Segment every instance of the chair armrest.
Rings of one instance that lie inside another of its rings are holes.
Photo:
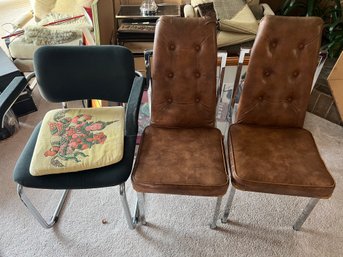
[[[11,82],[0,95],[0,125],[2,129],[3,127],[4,116],[11,107],[19,96],[22,91],[24,90],[27,85],[27,81],[24,76],[19,76],[14,78]]]
[[[192,5],[188,4],[187,3],[184,7],[184,17],[187,18],[196,17],[195,11]]]
[[[275,15],[274,11],[273,11],[269,5],[265,3],[261,3],[260,5],[262,8],[263,12],[263,16],[270,15]]]
[[[125,135],[128,136],[136,136],[138,131],[138,116],[144,85],[144,77],[135,77],[127,105],[126,112],[126,118]]]

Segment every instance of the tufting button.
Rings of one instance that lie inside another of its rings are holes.
[[[198,103],[201,101],[199,100],[201,99],[197,98],[194,100]]]
[[[303,49],[304,48],[304,44],[302,43],[301,42],[298,46],[299,49]]]
[[[195,48],[196,51],[199,51],[200,50],[200,46],[198,45],[196,45]]]
[[[299,74],[299,72],[298,71],[294,71],[293,73],[293,77],[297,77]]]
[[[200,77],[200,72],[195,72],[195,77],[198,78]]]
[[[169,46],[170,51],[171,50],[175,50],[175,46],[172,42]]]
[[[275,39],[273,42],[272,40],[271,47],[274,48],[277,46],[277,41]]]
[[[170,98],[168,98],[167,101],[169,104],[172,103],[172,99]]]
[[[263,96],[259,96],[258,99],[260,101],[264,100],[263,99]]]
[[[174,74],[171,72],[168,73],[168,78],[173,78]]]
[[[271,73],[268,71],[264,71],[264,76],[269,77]]]
[[[293,100],[293,98],[292,97],[288,97],[287,100],[288,102],[292,102]]]

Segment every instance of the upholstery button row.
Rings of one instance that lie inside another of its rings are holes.
[[[174,77],[174,73],[172,72],[170,72],[167,74],[168,78],[173,78]],[[200,78],[201,75],[200,72],[195,72],[194,75],[196,78]]]
[[[288,97],[286,100],[289,102],[292,102],[293,100],[293,98],[292,97]],[[259,101],[263,101],[264,99],[264,97],[263,96],[259,96],[258,99]]]
[[[275,38],[275,40],[272,40],[270,43],[270,47],[272,48],[276,48],[277,44],[278,46],[278,42]],[[304,49],[305,45],[304,43],[300,43],[298,46],[298,49]]]
[[[174,43],[169,43],[169,50],[173,50],[171,51],[175,50],[176,47]],[[201,46],[199,45],[195,45],[194,48],[196,51],[200,51],[201,50]]]
[[[168,98],[167,101],[170,105],[173,101],[172,98]],[[195,102],[199,103],[200,102],[200,98],[197,97],[195,100]]]

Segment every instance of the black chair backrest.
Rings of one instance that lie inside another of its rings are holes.
[[[127,48],[119,46],[44,46],[39,48],[34,55],[34,66],[38,83],[43,97],[49,101],[54,102],[63,102],[86,99],[98,99],[119,102],[127,102],[135,75],[133,54]]]

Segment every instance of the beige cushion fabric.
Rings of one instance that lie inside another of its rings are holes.
[[[82,7],[87,6],[85,7],[89,7],[93,1],[94,0],[35,0],[31,0],[31,4],[33,8],[35,16],[36,21],[38,21],[42,19],[49,13],[54,12],[52,13],[57,13],[68,14],[73,16],[75,15],[79,15],[83,13]]]
[[[83,7],[87,7],[91,6],[92,0],[56,0],[56,2],[54,7],[52,10],[53,13],[60,13],[72,15],[78,15],[83,14]]]
[[[37,50],[40,46],[25,42],[23,35],[13,40],[9,46],[9,52],[10,50],[11,57],[15,58],[24,59],[33,59],[33,57],[35,50]],[[77,39],[63,44],[60,45],[80,45],[80,39]]]
[[[237,44],[250,41],[254,39],[256,35],[252,34],[248,34],[238,33],[233,32],[219,31],[217,34],[217,45],[218,49],[220,47]]]
[[[191,5],[194,7],[198,6],[200,4],[206,3],[213,2],[213,0],[191,0]]]
[[[36,21],[43,19],[48,13],[50,13],[53,8],[54,8],[56,0],[36,0],[31,2],[32,5]]]
[[[220,30],[231,32],[243,33],[250,34],[256,34],[257,32],[258,27],[258,23],[255,17],[248,6],[249,5],[244,5],[243,9],[236,14],[235,16],[230,19],[221,19],[219,22],[219,26]]]
[[[195,12],[193,7],[191,5],[187,4],[184,7],[184,14],[185,18],[190,18],[195,17],[197,16]]]
[[[60,109],[49,111],[44,118],[38,136],[33,155],[30,167],[30,171],[31,175],[36,176],[81,171],[105,166],[113,164],[121,160],[123,156],[124,142],[124,107],[105,107],[103,108]]]

